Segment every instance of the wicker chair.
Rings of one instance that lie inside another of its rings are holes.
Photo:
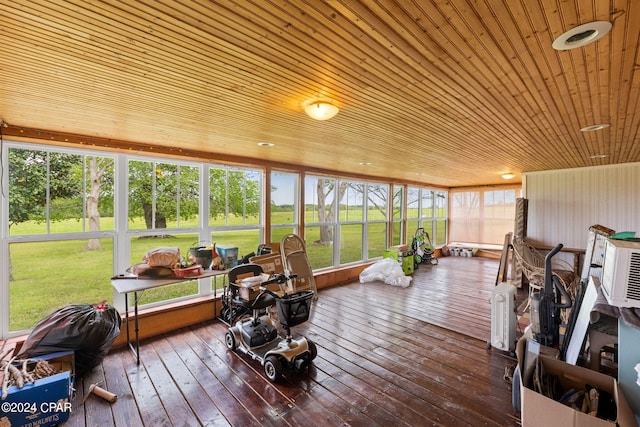
[[[514,256],[524,275],[529,283],[529,300],[525,309],[526,312],[530,304],[531,295],[535,292],[539,292],[544,288],[545,266],[545,256],[519,236],[513,238],[512,244]],[[579,276],[574,272],[571,264],[561,259],[552,259],[552,274],[558,278],[561,284],[573,300],[576,292]]]

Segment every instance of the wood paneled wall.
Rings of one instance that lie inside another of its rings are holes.
[[[640,234],[640,162],[627,164],[527,173],[523,178],[523,196],[529,200],[528,239],[552,247],[558,243],[563,243],[565,247],[586,248],[590,225],[599,224],[619,232],[624,231],[634,231]]]

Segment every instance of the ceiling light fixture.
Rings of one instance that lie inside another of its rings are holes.
[[[603,123],[604,124],[599,124],[587,126],[580,129],[580,131],[584,132],[595,131],[599,130],[604,129],[610,126],[609,124]]]
[[[590,156],[592,160],[593,159],[600,159],[605,158],[610,156],[607,154],[596,154],[598,155],[594,155]]]
[[[272,147],[276,145],[274,143],[266,142],[258,142],[257,145],[263,147]]]
[[[504,179],[507,180],[513,179],[516,176],[512,173],[505,173],[500,176]]]
[[[552,47],[557,50],[567,50],[581,47],[596,41],[608,33],[612,26],[611,22],[605,21],[596,21],[580,25],[572,29],[567,31],[554,40]]]
[[[335,116],[339,111],[338,107],[330,103],[321,101],[316,101],[305,107],[305,112],[312,118],[318,120],[327,120]]]
[[[364,166],[369,166],[373,163],[364,161],[363,162],[359,162],[359,165]]]

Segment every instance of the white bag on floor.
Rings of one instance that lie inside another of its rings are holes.
[[[395,260],[391,258],[384,258],[366,268],[361,272],[359,277],[360,283],[365,283],[377,281],[382,281],[387,284],[394,286],[406,287],[410,285],[412,277],[405,275],[401,265]]]

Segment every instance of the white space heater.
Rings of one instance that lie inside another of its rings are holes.
[[[501,283],[493,289],[491,299],[491,307],[492,311],[491,320],[491,345],[496,348],[505,351],[515,350],[517,317],[516,310],[516,294],[517,288],[511,284]]]

